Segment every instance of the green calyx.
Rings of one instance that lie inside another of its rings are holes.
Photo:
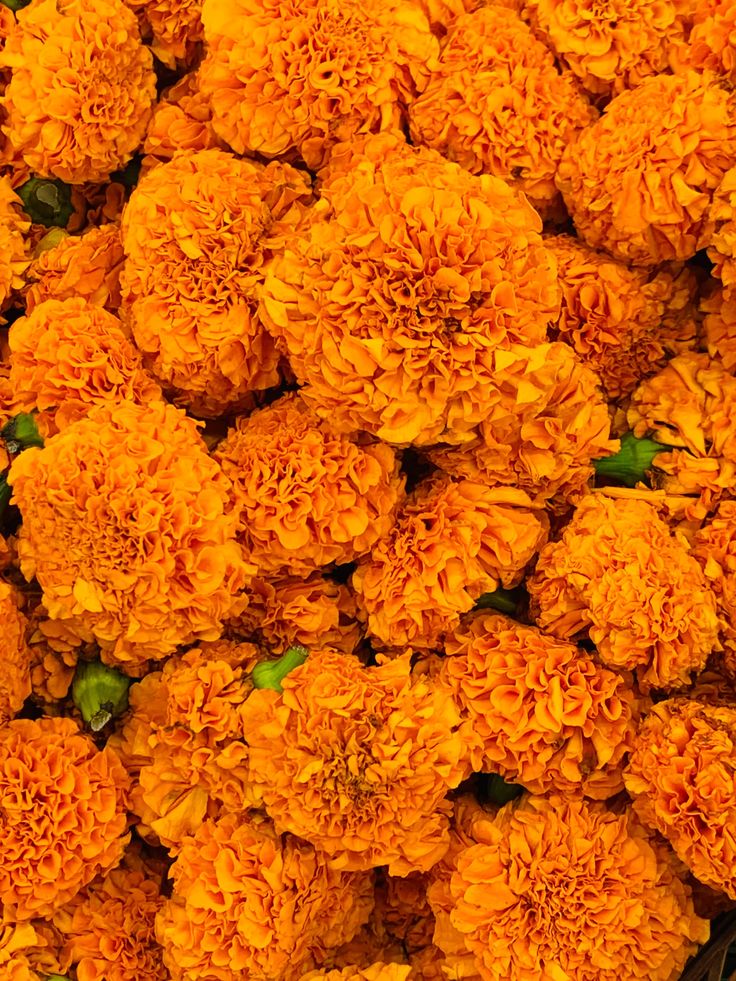
[[[128,695],[131,679],[115,669],[96,661],[94,662],[80,662],[77,667],[72,684],[72,697],[84,720],[94,732],[98,732],[114,718],[122,714],[128,708]]]
[[[34,416],[30,413],[22,412],[13,418],[0,429],[0,437],[4,441],[9,454],[14,455],[23,450],[33,447],[43,447],[44,443],[36,424]]]
[[[74,211],[71,198],[72,192],[71,186],[59,180],[34,177],[17,189],[17,193],[23,203],[24,209],[33,222],[49,227],[65,227]]]
[[[620,438],[620,448],[617,454],[592,461],[597,477],[605,481],[614,480],[628,487],[635,487],[638,482],[647,482],[655,456],[672,448],[646,437],[637,439],[632,432],[628,432]]]
[[[492,592],[485,593],[480,596],[476,602],[475,609],[492,609],[512,617],[516,615],[518,608],[524,597],[524,591],[518,588],[511,590],[500,588]]]
[[[2,4],[15,13],[20,10],[29,5],[30,0],[0,0]]]
[[[290,646],[280,658],[262,662],[256,665],[251,674],[251,679],[255,688],[270,689],[280,692],[283,690],[281,682],[293,669],[301,665],[306,661],[309,651],[301,645]]]
[[[488,774],[485,792],[486,799],[490,802],[502,806],[517,798],[524,792],[524,788],[519,785],[506,782],[499,774]]]

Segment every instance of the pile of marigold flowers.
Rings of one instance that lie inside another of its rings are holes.
[[[713,941],[725,951],[736,908],[736,0],[160,0],[0,0],[0,981],[692,981],[713,966]]]

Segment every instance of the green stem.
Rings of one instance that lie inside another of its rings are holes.
[[[517,798],[524,792],[524,788],[516,784],[506,782],[499,774],[487,774],[486,795],[489,802],[502,806]]]
[[[280,658],[262,662],[256,665],[252,672],[251,677],[254,687],[262,689],[268,688],[279,692],[283,690],[281,681],[293,670],[305,662],[309,652],[304,646],[296,645],[289,648]]]
[[[647,482],[654,460],[659,453],[667,451],[672,448],[646,437],[636,438],[632,432],[628,432],[621,437],[619,450],[616,454],[593,461],[596,475],[604,481],[615,480],[629,487],[635,487],[638,482]]]
[[[6,475],[0,475],[0,520],[2,520],[12,495],[12,489],[7,482]]]
[[[493,609],[512,617],[516,614],[519,605],[523,597],[523,590],[520,589],[508,590],[501,588],[494,591],[482,594],[476,602],[475,609]]]
[[[0,0],[0,4],[1,3],[15,13],[20,10],[27,6],[32,0]]]

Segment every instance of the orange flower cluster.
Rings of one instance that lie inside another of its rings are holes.
[[[0,622],[2,626],[2,640],[0,648],[0,726],[12,719],[20,710],[31,691],[31,653],[27,644],[28,621],[19,608],[21,597],[17,590],[9,583],[0,580]]]
[[[368,6],[357,0],[309,0],[305,3],[277,0],[236,0],[225,7],[216,0],[204,0],[202,13],[208,54],[200,68],[200,86],[212,106],[214,131],[238,154],[301,157],[312,170],[324,165],[333,146],[362,134],[399,128],[407,106],[425,86],[437,60],[438,43],[420,3],[413,0],[376,0]]]
[[[387,135],[359,141],[335,151],[321,187],[322,196],[304,229],[270,265],[263,289],[261,311],[267,327],[279,338],[308,404],[342,431],[364,430],[390,443],[428,445],[440,440],[452,443],[466,441],[494,404],[494,394],[503,369],[493,355],[513,342],[533,345],[545,341],[547,325],[558,313],[558,293],[554,265],[541,240],[541,221],[526,200],[502,181],[489,175],[473,176],[429,149],[408,147],[400,137]]]
[[[693,5],[692,26],[681,59],[683,63],[700,71],[710,70],[732,82],[736,80],[736,57],[734,53],[734,41],[736,37],[736,7],[731,0],[699,0]]]
[[[40,959],[47,962],[46,939],[30,921],[21,923],[0,925],[0,968],[4,981],[41,981],[48,976],[47,970],[62,969],[58,962],[43,963],[44,971],[42,975],[38,969]]]
[[[718,288],[701,300],[700,308],[703,314],[703,332],[708,351],[711,357],[723,366],[732,375],[736,366],[736,299],[731,290]]]
[[[713,275],[718,277],[726,287],[733,287],[736,283],[736,219],[734,215],[734,207],[736,207],[736,167],[731,167],[725,174],[713,197],[710,215],[714,228],[707,254],[714,264]]]
[[[716,598],[718,610],[723,666],[731,678],[736,683],[736,501],[726,499],[719,506],[714,516],[696,532],[692,553],[701,564],[706,578]]]
[[[155,108],[148,128],[143,146],[144,155],[141,168],[142,175],[157,164],[171,159],[175,154],[185,151],[192,152],[226,146],[216,137],[211,124],[212,113],[210,105],[199,89],[197,72],[190,72],[164,93]]]
[[[689,685],[692,672],[702,669],[718,638],[716,601],[701,568],[684,538],[672,533],[651,504],[634,499],[618,499],[591,494],[582,500],[558,542],[551,542],[542,549],[535,572],[527,583],[537,624],[555,637],[572,639],[587,635],[593,642],[603,663],[615,669],[635,670],[641,687],[672,689]]]
[[[12,68],[12,76],[0,101],[6,116],[3,130],[12,148],[35,173],[77,184],[103,180],[129,160],[143,140],[156,93],[151,53],[141,42],[135,16],[121,0],[40,0],[18,12],[18,30],[11,34],[0,56],[0,66]]]
[[[300,216],[311,195],[308,179],[289,165],[274,162],[266,166],[237,159],[217,149],[182,154],[147,173],[135,189],[123,215],[122,229],[125,260],[121,278],[124,314],[149,368],[165,388],[198,415],[213,416],[250,406],[250,393],[278,383],[278,357],[257,313],[256,292],[263,279],[264,263]]]
[[[736,777],[732,760],[736,751],[736,710],[732,707],[708,705],[685,697],[657,703],[641,726],[625,775],[626,788],[634,800],[634,809],[644,823],[666,837],[677,854],[701,881],[736,898],[736,844],[732,833],[736,816]]]
[[[94,637],[107,660],[132,662],[165,656],[181,644],[219,637],[222,621],[245,604],[236,596],[252,571],[234,539],[235,517],[227,512],[229,483],[200,441],[196,424],[175,407],[157,401],[141,407],[130,401],[97,405],[86,416],[47,441],[45,448],[27,450],[14,460],[10,476],[14,497],[24,517],[19,542],[20,565],[26,578],[37,577],[50,618],[64,621],[85,639]]]
[[[15,293],[24,286],[24,277],[30,263],[29,251],[25,236],[30,227],[30,223],[25,217],[21,209],[21,202],[13,190],[9,178],[0,175],[0,257],[0,324],[5,323],[2,313],[9,305]]]
[[[388,963],[376,962],[366,968],[348,967],[341,969],[311,971],[301,976],[301,981],[407,981],[411,977],[415,976],[410,965],[406,966],[395,963]]]
[[[351,581],[367,618],[369,632],[382,645],[432,649],[446,632],[455,629],[462,614],[468,612],[481,594],[520,583],[526,567],[547,539],[548,522],[545,513],[533,510],[529,496],[516,488],[493,488],[479,482],[437,476],[421,483],[408,498],[393,528],[358,565]]]
[[[151,51],[157,59],[170,68],[175,69],[178,63],[188,64],[195,61],[200,51],[204,34],[201,20],[202,0],[125,0],[126,5],[141,17],[145,26],[144,35],[152,35]]]
[[[513,10],[492,4],[456,18],[443,42],[440,62],[423,93],[410,107],[411,136],[416,144],[430,146],[471,173],[488,173],[505,179],[512,186],[524,192],[543,217],[564,214],[554,178],[565,147],[576,138],[579,131],[599,116],[568,74],[560,74],[552,54]]]
[[[292,670],[283,681],[283,694],[269,689],[253,691],[243,710],[243,732],[249,747],[249,775],[277,829],[298,835],[318,848],[331,868],[363,871],[384,864],[392,876],[429,869],[448,848],[448,813],[451,806],[445,795],[465,776],[463,743],[458,733],[459,715],[441,689],[422,679],[411,679],[409,655],[372,667],[364,667],[356,658],[325,649],[312,651],[305,664]]]

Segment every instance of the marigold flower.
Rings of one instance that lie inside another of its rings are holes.
[[[548,522],[543,512],[532,510],[529,496],[516,488],[493,488],[479,482],[438,476],[422,482],[407,500],[392,531],[359,563],[352,580],[360,604],[367,615],[369,632],[384,645],[433,648],[444,633],[456,628],[462,614],[470,610],[480,595],[502,585],[510,588],[521,581],[526,566],[547,539]]]
[[[352,874],[331,869],[322,855],[304,840],[276,835],[270,823],[256,816],[246,819],[229,815],[217,822],[206,821],[194,836],[186,839],[170,873],[174,880],[174,892],[157,921],[157,936],[164,949],[164,960],[173,981],[203,976],[214,981],[234,981],[243,977],[259,981],[277,978],[294,981],[324,961],[326,951],[351,938],[369,915],[374,895],[371,874]]]
[[[125,259],[121,280],[125,316],[130,320],[134,338],[154,376],[196,414],[212,416],[250,406],[250,393],[278,383],[278,355],[256,312],[256,293],[262,281],[264,263],[298,219],[311,193],[307,177],[288,165],[274,162],[265,167],[215,149],[180,155],[146,174],[133,192],[123,215],[122,230]]]
[[[48,976],[46,972],[42,974],[37,970],[38,954],[44,955],[45,939],[34,923],[25,922],[21,923],[0,925],[0,969],[4,981],[41,981]],[[52,963],[52,968],[60,965]]]
[[[36,721],[15,719],[0,728],[0,835],[4,844],[0,858],[0,902],[5,920],[24,920],[49,915],[72,898],[97,875],[117,865],[127,843],[125,801],[129,780],[117,756],[109,747],[99,751],[70,718],[44,717]]]
[[[623,676],[602,667],[572,644],[548,636],[496,614],[479,613],[466,620],[446,642],[439,681],[448,689],[467,724],[466,737],[474,771],[493,772],[538,794],[552,790],[573,794],[578,791],[597,799],[608,798],[623,789],[622,769],[624,757],[632,745],[639,713],[635,694]]]
[[[728,373],[733,374],[736,368],[736,296],[732,288],[717,289],[701,300],[700,308],[703,313],[703,331],[709,355],[721,363]]]
[[[668,850],[650,837],[629,812],[613,813],[600,803],[554,795],[550,798],[525,796],[501,809],[495,819],[485,826],[484,840],[461,851],[451,882],[453,925],[462,933],[483,981],[536,981],[541,977],[614,981],[619,978],[667,981],[678,976],[689,956],[709,937],[709,923],[695,916],[690,889],[678,878]]]
[[[395,963],[376,962],[366,967],[350,966],[340,969],[311,971],[301,976],[301,981],[407,981],[411,977],[415,976],[410,965],[403,965]]]
[[[564,153],[556,179],[580,237],[590,246],[603,249],[627,263],[652,266],[664,260],[685,260],[710,243],[715,224],[709,212],[715,191],[736,155],[735,96],[710,75],[689,71],[681,75],[657,75],[643,80],[638,86],[615,97],[599,121],[585,128]]]
[[[181,64],[188,64],[195,60],[204,38],[204,34],[201,20],[202,0],[125,0],[126,6],[142,17],[152,36],[151,51],[167,67],[175,69]]]
[[[436,63],[439,46],[420,3],[404,0],[376,0],[369,7],[357,0],[314,0],[301,4],[269,0],[238,0],[225,8],[215,0],[204,0],[202,14],[208,53],[199,70],[200,86],[212,105],[214,130],[239,154],[257,153],[267,157],[300,156],[313,171],[324,164],[333,145],[361,134],[400,128],[406,106],[423,89]]]
[[[716,600],[695,557],[691,555],[686,539],[670,531],[653,506],[643,501],[611,498],[595,494],[582,499],[560,539],[543,547],[534,574],[526,581],[537,625],[557,637],[573,639],[587,634],[596,646],[601,662],[615,669],[635,670],[640,686],[670,689],[689,685],[691,672],[701,669],[717,643],[718,629]]]
[[[693,5],[692,24],[687,41],[680,53],[683,64],[701,71],[709,70],[732,81],[736,80],[736,58],[734,54],[734,39],[736,35],[736,6],[732,0],[700,0]]]
[[[716,597],[719,621],[723,666],[732,680],[736,683],[736,501],[726,500],[721,502],[714,516],[696,532],[692,554],[701,564],[707,581]]]
[[[565,212],[554,179],[564,149],[584,127],[599,117],[569,74],[561,74],[550,51],[513,10],[490,4],[456,18],[443,42],[439,67],[433,72],[425,90],[410,108],[411,135],[414,143],[431,147],[474,174],[489,173],[502,178],[518,190],[524,192],[542,216],[556,217]]]
[[[26,578],[38,578],[49,617],[92,632],[107,663],[134,661],[163,657],[182,644],[219,637],[223,621],[246,605],[238,595],[252,570],[233,537],[236,522],[227,509],[228,482],[198,437],[197,424],[175,407],[157,401],[144,406],[124,402],[95,405],[86,416],[46,442],[45,448],[27,450],[14,460],[9,477],[15,500],[24,518],[18,544],[21,569]]]
[[[215,134],[211,124],[212,113],[210,105],[198,86],[198,76],[196,72],[190,72],[164,92],[153,113],[143,146],[144,155],[141,165],[141,176],[159,163],[169,160],[177,153],[184,151],[192,152],[220,147],[225,150],[225,145]]]
[[[304,664],[290,672],[282,682],[283,694],[269,689],[254,690],[246,702],[243,715],[243,734],[249,745],[249,775],[277,829],[288,831],[313,843],[335,869],[361,870],[387,864],[391,876],[429,869],[448,848],[448,802],[444,795],[464,777],[462,742],[457,733],[458,713],[439,689],[422,679],[411,680],[409,655],[373,667],[365,668],[357,658],[327,649],[312,651]]]
[[[0,64],[12,68],[13,75],[0,101],[7,117],[3,129],[13,149],[38,176],[52,176],[71,183],[102,181],[131,158],[143,139],[156,95],[151,53],[141,42],[135,16],[121,0],[40,0],[18,12],[18,30],[11,34],[0,57]]]
[[[3,626],[2,641],[0,648],[0,725],[13,718],[22,707],[26,699],[31,693],[31,654],[26,641],[28,622],[20,609],[21,601],[20,595],[10,583],[0,581],[0,622]]]
[[[308,226],[268,268],[260,310],[269,329],[278,337],[303,388],[300,393],[314,410],[342,431],[364,430],[390,443],[427,445],[441,440],[452,443],[466,441],[494,404],[496,369],[493,352],[514,342],[534,345],[545,341],[547,324],[558,314],[558,296],[554,265],[541,240],[541,221],[527,201],[498,179],[489,175],[473,176],[428,149],[408,147],[398,136],[382,135],[335,150]]]
[[[50,705],[64,700],[69,693],[78,660],[78,653],[75,649],[57,652],[43,639],[33,637],[29,647],[31,659],[30,680],[34,700]]]
[[[8,178],[4,176],[0,178],[0,254],[3,258],[0,262],[0,324],[6,323],[1,313],[9,304],[14,294],[24,286],[24,276],[30,263],[30,257],[25,237],[31,224],[23,212],[21,202],[14,191]]]
[[[701,881],[736,898],[736,846],[732,835],[736,819],[736,779],[732,763],[736,747],[736,710],[732,707],[707,705],[684,697],[657,703],[641,726],[625,775],[626,788],[634,800],[634,809],[644,823],[666,837],[679,857]]]

